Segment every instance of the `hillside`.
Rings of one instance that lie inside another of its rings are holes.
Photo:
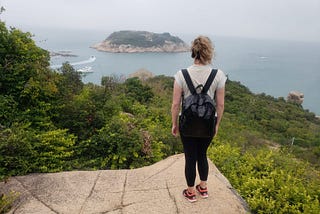
[[[92,47],[100,51],[113,52],[130,52],[128,53],[137,52],[184,52],[189,51],[189,47],[185,43],[184,41],[179,38],[175,36],[170,35],[170,33],[163,33],[161,34],[144,31],[117,31],[119,32],[114,32],[108,36],[105,40],[100,43],[93,45]]]

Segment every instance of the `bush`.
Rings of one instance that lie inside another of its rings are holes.
[[[266,149],[255,150],[254,153],[249,151],[242,153],[240,149],[229,144],[220,144],[210,148],[209,153],[210,157],[235,188],[239,191],[240,195],[247,201],[253,213],[320,213],[320,207],[319,199],[320,191],[318,187],[320,183],[319,175],[315,174],[308,164],[294,159],[287,153],[283,151],[274,151]],[[314,176],[318,178],[310,179],[310,176]]]
[[[0,131],[0,173],[1,175],[0,180],[6,176],[21,175],[32,172],[55,172],[68,169],[68,161],[72,154],[73,147],[75,140],[74,136],[66,134],[66,130],[54,130],[37,133],[32,129],[30,128],[29,124],[15,124],[11,127]]]
[[[82,157],[86,157],[86,160],[81,160],[86,167],[93,167],[107,169],[111,169],[134,168],[144,166],[157,161],[161,160],[164,155],[162,151],[163,146],[162,142],[153,140],[147,129],[141,129],[141,125],[137,119],[133,115],[126,113],[120,113],[120,115],[115,115],[97,134],[87,141],[81,143],[80,148]],[[93,160],[95,161],[88,161]]]
[[[130,98],[137,101],[141,103],[147,103],[151,100],[154,95],[150,87],[146,85],[143,85],[139,79],[137,78],[129,78],[131,79],[127,79],[125,83],[126,90],[125,92],[128,98],[130,99]]]
[[[35,137],[35,132],[29,129],[29,124],[14,124],[11,128],[7,128],[1,131],[0,132],[0,176],[1,174],[0,180],[4,178],[4,176],[18,175],[22,175],[32,171],[32,167],[34,154],[32,142]]]
[[[73,154],[73,147],[75,143],[75,138],[73,135],[67,134],[67,130],[56,129],[58,130],[49,131],[37,134],[33,140],[33,149],[34,153],[33,160],[34,161],[33,166],[33,171],[37,172],[56,172],[69,169],[69,161]]]

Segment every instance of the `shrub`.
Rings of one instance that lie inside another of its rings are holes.
[[[120,113],[120,115],[115,115],[97,134],[87,141],[81,143],[80,147],[82,157],[87,157],[87,160],[94,160],[89,163],[90,167],[94,166],[98,168],[110,169],[133,168],[144,166],[162,159],[163,155],[164,155],[162,151],[163,145],[161,141],[155,141],[149,133],[147,129],[141,129],[141,125],[137,119],[133,115],[126,113]],[[86,164],[83,159],[84,163],[85,166]]]
[[[73,147],[75,140],[75,136],[66,134],[66,130],[55,130],[36,133],[34,130],[30,128],[29,124],[15,124],[11,127],[0,131],[0,169],[1,175],[0,179],[4,179],[4,176],[21,175],[32,172],[54,172],[68,169],[68,160],[71,156],[73,152]]]
[[[318,187],[320,183],[318,175],[314,173],[308,164],[297,160],[287,153],[283,151],[274,151],[266,149],[262,149],[241,153],[240,149],[229,144],[219,144],[214,147],[210,147],[209,156],[230,181],[234,187],[238,190],[240,194],[248,203],[253,213],[319,213],[320,209],[319,196],[320,192]],[[310,176],[315,176],[311,180]]]

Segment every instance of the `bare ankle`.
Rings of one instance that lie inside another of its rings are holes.
[[[200,187],[203,189],[205,189],[207,186],[207,182],[205,181],[201,181],[200,183]]]
[[[195,192],[195,191],[194,187],[188,187],[188,192],[194,194]]]

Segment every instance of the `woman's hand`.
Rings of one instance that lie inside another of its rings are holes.
[[[172,128],[172,135],[176,137],[177,137],[178,133],[178,127],[173,125]]]

